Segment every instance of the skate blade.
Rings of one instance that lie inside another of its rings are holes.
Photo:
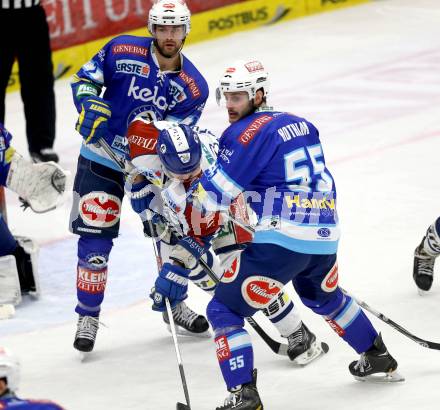
[[[375,383],[388,383],[401,382],[405,381],[405,379],[401,374],[396,371],[391,372],[382,374],[375,374],[362,377],[356,376],[354,376],[356,380],[364,382]]]
[[[191,337],[202,338],[210,338],[212,337],[211,333],[209,329],[207,331],[200,333],[191,332],[188,330],[178,325],[176,325],[176,334],[179,336]],[[171,329],[170,325],[167,325],[167,329],[171,334]]]
[[[293,361],[293,363],[299,366],[303,367],[307,365],[316,359],[327,353],[329,350],[329,346],[323,342],[319,343],[315,341],[307,351],[296,357]]]
[[[428,291],[423,290],[419,288],[417,289],[419,296],[426,296],[428,293]]]
[[[79,360],[81,363],[86,362],[89,357],[91,353],[92,352],[87,352],[77,351]]]

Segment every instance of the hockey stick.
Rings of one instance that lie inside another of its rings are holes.
[[[246,318],[246,319],[251,326],[275,354],[287,356],[288,345],[285,343],[280,343],[267,334],[264,330],[252,317]],[[134,170],[135,166],[130,162],[116,155],[104,139],[101,138],[98,144],[112,160],[116,162],[123,172],[128,174]],[[204,269],[215,283],[219,283],[219,280],[207,263],[202,259],[199,260]],[[245,225],[238,221],[235,221],[241,226],[253,232],[252,228]],[[232,220],[236,220],[230,216]]]
[[[165,298],[165,303],[170,325],[173,340],[176,353],[177,361],[183,389],[186,401],[186,405],[178,401],[176,405],[176,410],[191,410],[190,403],[189,394],[181,356],[177,338],[174,319],[172,309],[168,298]],[[161,268],[161,259],[160,259],[157,247],[156,242],[153,237],[153,246],[157,264],[158,272]]]
[[[168,298],[165,298],[166,309],[170,323],[170,327],[174,344],[183,389],[187,405],[178,401],[176,405],[176,410],[191,410],[189,394],[181,356],[177,338],[173,313]],[[121,169],[124,173],[128,174],[135,169],[131,162],[124,159],[116,155],[111,148],[102,137],[97,145],[103,149],[106,153]],[[158,270],[161,270],[161,263],[156,243],[153,237],[153,246]]]
[[[352,297],[357,303],[360,306],[396,330],[405,336],[422,346],[429,349],[440,350],[440,343],[433,342],[422,339],[416,336],[380,312],[376,310],[370,306],[365,302],[357,298],[339,286],[342,292]]]

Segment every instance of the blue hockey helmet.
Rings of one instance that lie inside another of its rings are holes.
[[[198,136],[188,125],[180,124],[173,124],[161,131],[158,138],[157,151],[162,163],[167,170],[175,174],[181,175],[189,173],[196,170],[200,166],[202,152],[200,142]]]

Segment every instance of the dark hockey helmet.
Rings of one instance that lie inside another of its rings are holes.
[[[157,146],[157,151],[163,165],[166,169],[174,174],[182,175],[190,173],[196,170],[200,166],[202,152],[200,142],[198,136],[189,126],[182,124],[172,124],[171,126],[164,129],[159,134]]]

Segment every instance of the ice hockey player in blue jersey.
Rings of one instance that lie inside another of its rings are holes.
[[[99,317],[107,280],[107,264],[114,240],[118,235],[121,207],[124,191],[124,175],[116,164],[96,145],[103,137],[118,156],[125,157],[127,148],[125,133],[130,122],[139,115],[154,120],[170,120],[193,125],[198,121],[208,96],[208,85],[196,67],[180,52],[190,29],[190,11],[182,0],[160,0],[153,4],[149,12],[148,27],[152,37],[141,37],[122,35],[111,40],[87,63],[75,74],[72,86],[74,102],[79,114],[76,129],[83,138],[74,186],[74,201],[71,214],[70,230],[80,236],[78,244],[77,287],[78,302],[75,311],[79,315],[74,345],[77,350],[87,352],[93,349],[99,324]],[[198,319],[207,330],[209,326],[204,316],[195,315],[195,320],[188,324],[189,331],[193,330],[191,326]],[[187,313],[193,312],[184,303],[181,307]],[[121,272],[124,276],[130,272]]]
[[[210,225],[198,214],[196,209],[184,206],[186,201],[185,195],[192,181],[215,162],[218,152],[218,140],[209,130],[165,121],[151,122],[138,117],[130,124],[127,133],[131,162],[139,173],[133,173],[139,181],[133,185],[135,192],[129,192],[133,209],[140,214],[145,223],[153,226],[148,229],[149,236],[156,240],[162,263],[172,263],[174,252],[179,249],[179,241],[171,234],[168,226],[175,221],[180,221],[172,228],[178,231],[180,236],[196,232],[200,236],[208,234]],[[316,341],[316,337],[302,322],[298,311],[286,293],[281,291],[263,311],[279,332],[288,342],[287,355],[295,364],[306,365],[323,353],[321,344]],[[237,272],[241,252],[252,239],[252,235],[233,221],[228,221],[215,235],[205,260],[217,277],[225,280],[232,280]],[[189,273],[189,280],[206,292],[213,294],[216,284],[198,263]],[[249,206],[244,203],[243,197],[239,195],[229,210],[245,224],[250,224],[253,219]],[[174,212],[185,213],[173,218]],[[180,208],[179,197],[184,203]],[[162,222],[154,224],[155,219]],[[166,219],[171,215],[170,222]],[[153,306],[158,311],[158,306]]]
[[[397,363],[387,350],[382,339],[357,303],[348,295],[343,293],[338,286],[337,252],[339,233],[336,205],[336,190],[331,173],[326,166],[318,131],[314,125],[305,119],[289,113],[276,111],[267,106],[268,76],[260,61],[239,61],[226,69],[216,93],[220,102],[224,99],[231,124],[220,137],[218,161],[193,186],[194,194],[187,200],[205,212],[226,211],[235,197],[243,193],[259,219],[252,243],[242,252],[239,270],[234,281],[219,283],[207,310],[208,318],[214,330],[218,361],[230,395],[217,410],[261,410],[263,406],[256,385],[256,373],[250,336],[244,328],[244,317],[251,316],[259,309],[265,307],[283,286],[290,281],[304,304],[323,318],[361,357],[349,365],[349,372],[362,381],[374,377],[381,381],[399,381],[404,379],[395,372]],[[181,258],[174,263],[187,268],[189,262],[203,254],[209,240],[187,238],[181,247]],[[169,282],[170,288],[177,287],[177,272]],[[180,276],[185,276],[185,271],[181,270]]]
[[[38,400],[22,399],[16,396],[16,391],[18,390],[20,378],[20,364],[16,356],[10,351],[10,350],[0,346],[0,410],[7,410],[63,410],[62,407],[48,400]]]
[[[440,255],[440,217],[429,226],[425,236],[415,250],[414,255],[413,274],[413,278],[418,288],[420,294],[430,291],[433,281],[435,259]]]
[[[5,187],[19,195],[22,201],[34,211],[40,213],[49,211],[55,207],[65,189],[67,173],[58,165],[53,162],[48,162],[35,164],[23,158],[14,148],[11,144],[12,136],[0,122],[0,185]],[[22,236],[14,237],[7,226],[6,219],[0,212],[0,269],[1,273],[0,294],[0,304],[10,304],[15,305],[20,303],[22,294],[38,295],[38,281],[36,269],[36,252],[37,246],[31,239]]]

